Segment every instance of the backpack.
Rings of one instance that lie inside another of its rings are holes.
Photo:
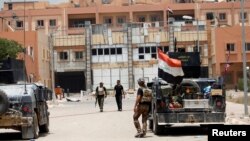
[[[144,102],[151,102],[152,100],[152,90],[146,87],[147,88],[141,88],[143,92],[143,95],[141,100],[142,104]]]

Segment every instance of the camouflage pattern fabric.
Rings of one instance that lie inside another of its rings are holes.
[[[135,112],[133,116],[135,128],[136,128],[138,133],[139,133],[143,132],[141,133],[146,134],[147,128],[147,118],[149,113],[149,109],[150,105],[146,104],[139,104],[137,108],[137,112]],[[139,120],[138,120],[141,115],[142,115],[142,129],[140,123],[139,124]]]

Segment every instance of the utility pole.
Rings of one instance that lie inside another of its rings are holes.
[[[54,73],[55,75],[54,70],[55,70],[54,67],[55,69],[54,62],[54,55],[53,40],[53,33],[50,33],[49,41],[50,53],[50,63],[51,77],[52,96],[52,100],[54,101],[56,100],[55,93],[55,78]]]
[[[197,51],[200,52],[199,46],[200,48],[199,37],[199,21],[197,17],[196,20],[197,26],[196,24],[197,30]]]
[[[127,26],[127,43],[128,47],[127,45],[128,51],[128,75],[129,89],[134,89],[134,82],[133,67],[133,56],[132,41],[132,23],[128,23]]]
[[[85,36],[86,50],[86,76],[85,74],[86,78],[86,88],[87,92],[91,92],[92,91],[91,70],[91,44],[92,28],[90,23],[88,24],[86,24],[85,32]]]
[[[242,43],[243,59],[243,74],[244,90],[244,101],[245,115],[247,118],[248,114],[248,97],[247,90],[248,92],[247,88],[248,90],[247,82],[246,61],[246,55],[245,40],[245,27],[244,23],[245,25],[244,21],[245,23],[244,14],[244,0],[241,0],[241,14],[242,30]]]

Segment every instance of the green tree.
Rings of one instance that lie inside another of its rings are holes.
[[[16,58],[18,53],[19,53],[23,51],[23,49],[22,45],[17,42],[13,40],[3,39],[5,38],[0,38],[0,61],[8,58],[8,57],[12,58]]]

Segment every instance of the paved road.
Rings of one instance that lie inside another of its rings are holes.
[[[50,118],[50,134],[43,134],[36,140],[39,141],[92,141],[122,141],[139,140],[133,137],[136,132],[134,127],[132,118],[133,114],[132,110],[134,102],[134,96],[131,96],[124,99],[123,110],[122,112],[117,111],[116,105],[114,97],[108,97],[105,101],[104,112],[100,114],[98,107],[94,107],[94,98],[84,97],[82,102],[59,102],[59,104],[55,106],[50,108],[51,115]],[[142,140],[155,141],[184,141],[207,141],[207,137],[204,131],[199,128],[185,128],[183,129],[172,129],[161,136],[155,136],[149,129],[147,136]],[[18,132],[14,132],[14,130],[0,130],[0,140],[18,140],[22,137]]]

